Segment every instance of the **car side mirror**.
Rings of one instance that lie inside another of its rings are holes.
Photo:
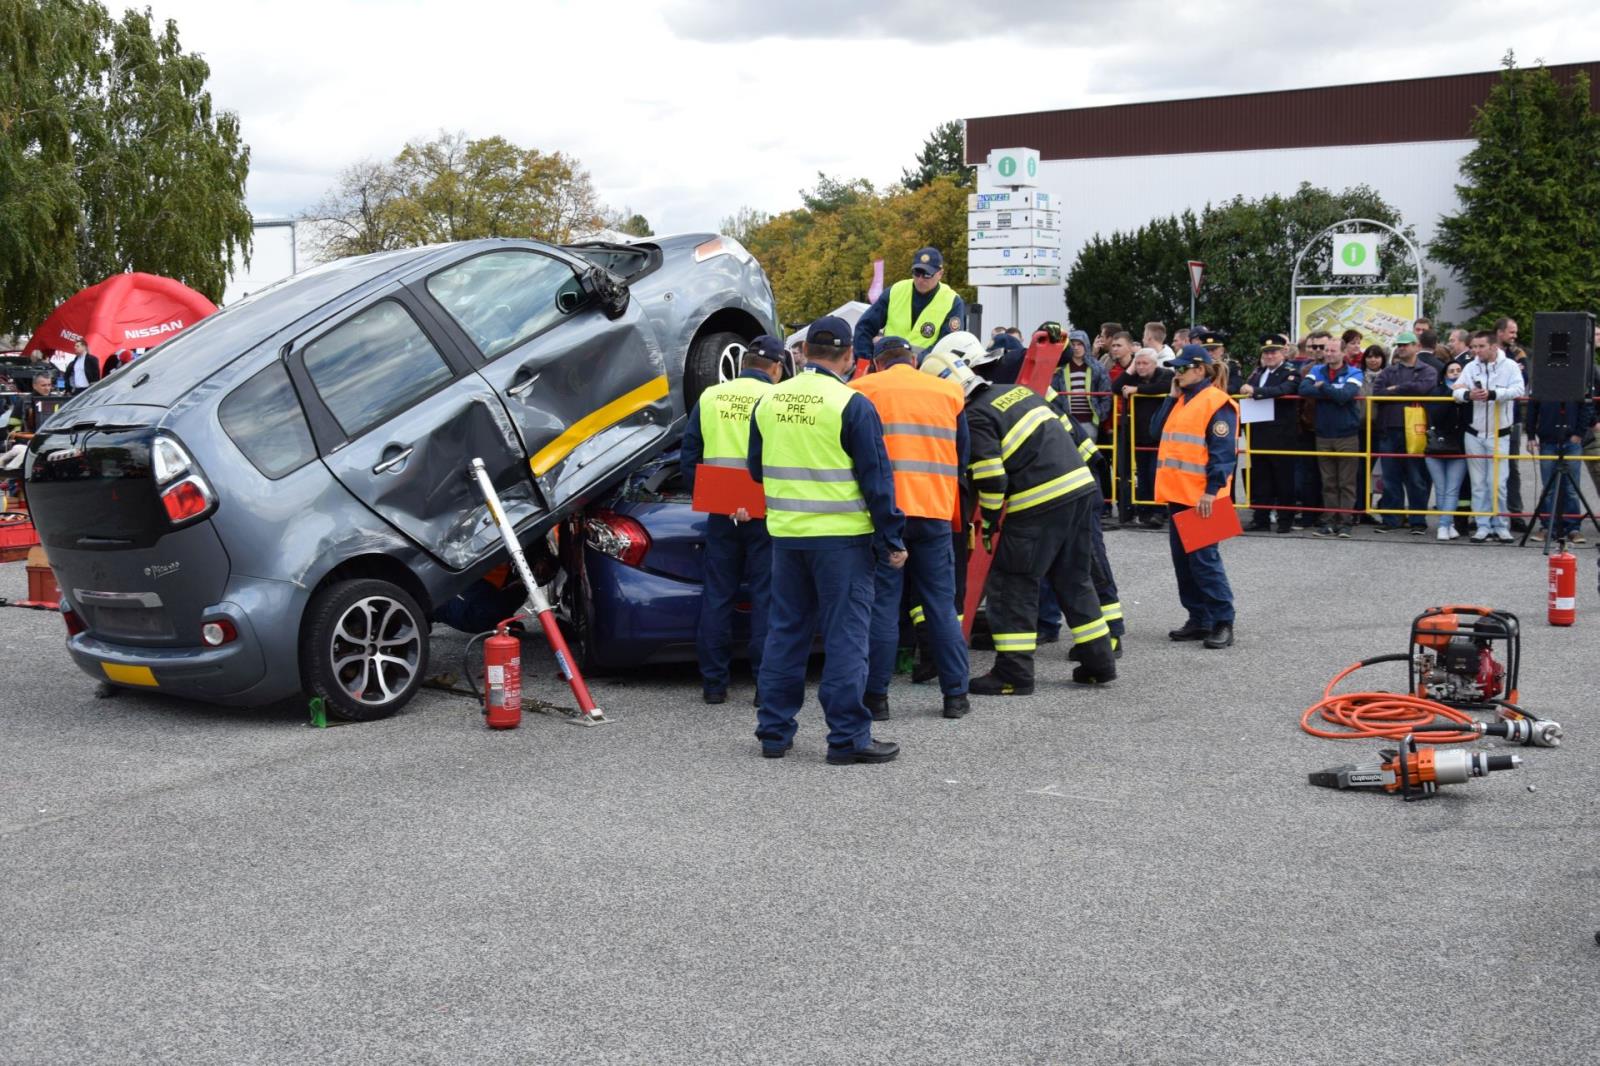
[[[611,319],[619,318],[626,312],[630,298],[630,292],[625,282],[601,267],[591,266],[579,276],[584,292],[595,299],[606,316]]]

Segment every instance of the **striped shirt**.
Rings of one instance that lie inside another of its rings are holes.
[[[1081,422],[1094,424],[1094,413],[1091,407],[1088,393],[1090,389],[1090,372],[1086,364],[1082,369],[1074,368],[1069,364],[1066,379],[1069,409],[1074,418]]]

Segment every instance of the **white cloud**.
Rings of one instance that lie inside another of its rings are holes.
[[[935,124],[958,117],[1491,69],[1508,46],[1525,62],[1600,59],[1600,27],[1586,3],[1549,3],[1508,12],[1502,5],[1433,1],[1401,8],[1374,0],[1329,0],[1296,6],[1255,2],[1181,8],[1139,0],[1125,4],[922,1],[872,4],[819,0],[803,5],[673,3],[476,0],[233,0],[150,0],[158,17],[177,18],[185,47],[208,56],[216,105],[238,112],[252,153],[251,205],[260,214],[290,214],[319,198],[342,168],[361,158],[392,156],[408,138],[457,129],[578,156],[608,204],[640,210],[659,231],[711,228],[743,204],[774,212],[792,207],[819,170],[886,183],[897,178]]]

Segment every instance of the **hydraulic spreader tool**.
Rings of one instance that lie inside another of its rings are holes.
[[[1337,789],[1379,788],[1411,800],[1435,795],[1439,784],[1455,784],[1522,765],[1520,756],[1417,747],[1466,743],[1493,737],[1517,745],[1553,748],[1561,745],[1562,727],[1519,706],[1518,678],[1521,664],[1520,625],[1514,613],[1486,607],[1449,605],[1427,609],[1412,622],[1408,652],[1371,657],[1346,667],[1328,683],[1322,699],[1304,711],[1301,727],[1314,736],[1338,740],[1382,739],[1402,742],[1400,748],[1380,751],[1378,762],[1340,766],[1309,775],[1310,784]],[[1335,689],[1354,672],[1383,662],[1408,663],[1408,690],[1404,693],[1380,691],[1335,693]]]
[[[1398,792],[1407,802],[1436,794],[1438,785],[1463,783],[1471,778],[1487,776],[1490,772],[1513,769],[1521,765],[1521,756],[1457,750],[1419,749],[1415,737],[1407,737],[1399,749],[1387,749],[1379,752],[1381,762],[1349,764],[1309,774],[1310,784],[1334,789],[1379,788],[1392,793]]]

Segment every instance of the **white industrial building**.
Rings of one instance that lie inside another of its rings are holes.
[[[992,149],[1026,147],[1041,151],[1037,186],[1059,202],[1062,278],[1093,235],[1133,230],[1155,219],[1240,197],[1293,193],[1303,181],[1335,191],[1367,184],[1399,211],[1424,246],[1434,237],[1439,218],[1459,208],[1455,192],[1461,159],[1475,144],[1469,133],[1475,108],[1483,103],[1500,74],[1487,73],[967,119],[966,160],[981,165]],[[986,325],[1031,325],[1070,317],[1060,285],[1036,285],[1021,289],[1020,323],[1009,323],[1010,291],[985,285],[978,290]],[[1448,268],[1424,261],[1445,288],[1444,306],[1426,312],[1445,321],[1463,318],[1462,295]],[[1550,68],[1564,80],[1579,70],[1588,72],[1593,91],[1600,92],[1600,62]],[[1092,331],[1099,323],[1075,323]],[[1199,318],[1205,321],[1203,290]]]

